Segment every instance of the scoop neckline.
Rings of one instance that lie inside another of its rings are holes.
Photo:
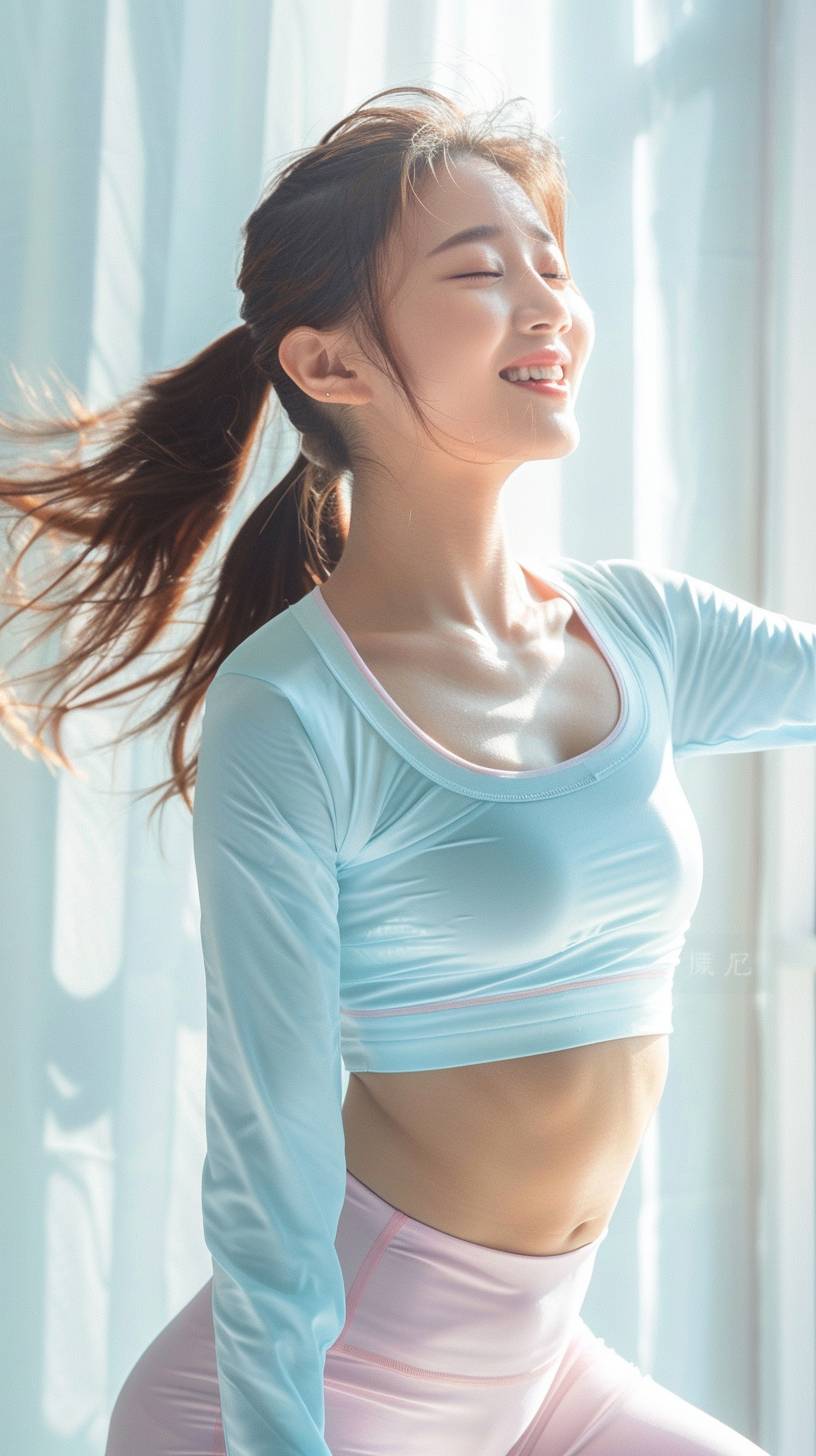
[[[600,779],[620,765],[639,742],[646,725],[642,720],[643,699],[640,693],[641,722],[635,722],[633,710],[640,681],[617,637],[612,643],[608,631],[575,588],[574,579],[565,580],[565,565],[573,564],[571,558],[561,557],[546,563],[546,569],[520,566],[532,577],[565,597],[595,642],[616,681],[621,707],[617,722],[604,740],[579,754],[550,766],[520,770],[501,770],[471,763],[436,741],[409,718],[374,675],[322,595],[319,583],[292,606],[292,611],[335,676],[367,718],[403,757],[437,782],[478,797],[500,799],[541,798],[563,793]],[[635,743],[630,743],[633,726],[640,729]]]

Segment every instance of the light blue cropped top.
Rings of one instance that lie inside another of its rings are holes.
[[[213,1262],[212,1303],[221,1409],[228,1456],[330,1456],[324,1437],[324,1361],[344,1325],[346,1292],[334,1240],[346,1188],[341,1070],[392,1072],[484,1063],[672,1029],[672,979],[703,881],[699,830],[673,764],[686,756],[816,744],[816,625],[766,610],[698,577],[620,557],[589,564],[561,556],[536,574],[569,600],[615,674],[620,700],[619,721],[601,744],[553,767],[516,772],[481,768],[448,751],[415,726],[375,680],[316,587],[243,640],[224,660],[207,690],[194,798],[193,828],[207,994],[206,1151],[202,1177],[203,1234]]]

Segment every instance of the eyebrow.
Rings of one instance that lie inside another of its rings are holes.
[[[498,237],[504,235],[505,230],[495,225],[484,224],[471,227],[454,234],[430,250],[426,257],[430,257],[444,250],[469,242]],[[535,225],[528,230],[530,236],[536,237],[548,244],[557,244],[557,240],[549,230],[540,225]]]

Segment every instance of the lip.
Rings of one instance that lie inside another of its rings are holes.
[[[524,382],[513,383],[513,388],[523,388],[541,395],[565,399],[569,397],[570,387],[566,378],[558,381],[542,381],[532,380]],[[502,382],[511,382],[506,380]]]
[[[570,358],[566,353],[556,348],[549,348],[540,350],[518,358],[503,366],[499,373],[512,368],[530,367],[537,365],[544,367],[561,365],[566,376]]]

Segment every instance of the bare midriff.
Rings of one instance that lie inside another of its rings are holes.
[[[560,1253],[593,1241],[608,1225],[648,1124],[662,1095],[668,1068],[667,1034],[630,1037],[503,1061],[419,1072],[351,1074],[343,1107],[347,1167],[352,1174],[396,1208],[453,1236],[513,1252],[532,1254]]]
[[[440,1230],[475,1243],[522,1254],[558,1254],[591,1242],[606,1228],[665,1084],[668,1066],[667,1034],[633,1036],[489,1063],[398,1073],[352,1072],[343,1106],[347,1169],[395,1208]],[[563,597],[522,567],[542,613],[519,644],[503,649],[459,636],[371,630],[366,624],[383,618],[374,605],[360,602],[357,581],[339,583],[338,568],[321,588],[322,596],[377,681],[412,723],[444,748],[481,767],[509,770],[549,767],[590,750],[610,735],[623,710],[614,673],[590,633]],[[547,682],[547,712],[531,706],[530,684]],[[493,738],[485,738],[485,724],[494,724]]]

